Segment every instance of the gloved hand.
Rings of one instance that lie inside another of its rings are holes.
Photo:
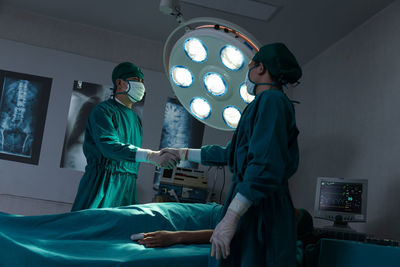
[[[230,244],[236,231],[238,223],[241,217],[248,209],[252,205],[252,201],[249,200],[238,192],[231,202],[224,217],[217,225],[210,240],[212,244],[211,257],[216,256],[216,260],[220,260],[221,254],[225,260],[230,254]]]
[[[215,256],[218,261],[222,255],[225,260],[230,254],[230,244],[233,237],[236,231],[238,222],[239,222],[240,216],[232,210],[228,209],[224,217],[216,227],[210,240],[212,244],[211,257]]]
[[[187,148],[163,148],[161,151],[162,154],[166,153],[170,153],[174,155],[180,159],[181,161],[185,161],[188,160],[188,153],[189,149]]]
[[[180,162],[180,158],[177,156],[171,153],[163,153],[160,151],[149,151],[147,155],[147,162],[151,163],[158,167],[170,169],[174,168]]]

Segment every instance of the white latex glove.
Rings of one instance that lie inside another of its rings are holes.
[[[239,221],[240,217],[239,215],[230,209],[228,209],[224,217],[216,227],[211,237],[210,241],[212,244],[211,257],[215,256],[218,261],[222,255],[225,260],[230,254],[230,244],[233,237],[236,231],[237,225]]]
[[[188,153],[189,149],[187,148],[163,148],[161,151],[162,154],[167,153],[173,154],[174,155],[180,159],[181,161],[185,161],[188,160]]]
[[[173,154],[169,153],[163,153],[160,151],[149,151],[147,155],[147,162],[151,163],[157,166],[158,167],[170,169],[174,168],[179,162],[180,158]]]
[[[225,260],[230,254],[230,244],[236,231],[238,223],[241,217],[248,209],[252,204],[252,202],[238,192],[235,197],[231,202],[224,217],[216,227],[210,240],[212,244],[211,257],[215,256],[218,261],[222,255]]]

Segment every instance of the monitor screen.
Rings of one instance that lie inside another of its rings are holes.
[[[367,189],[367,180],[362,180],[320,177],[319,176],[317,183],[315,205],[314,211],[315,213],[315,217],[331,220],[354,221],[366,221]]]
[[[345,212],[356,213],[360,214],[362,205],[362,192],[363,188],[362,183],[350,183],[342,182],[326,181],[322,181],[320,188],[320,197],[319,206],[320,210],[331,211]]]

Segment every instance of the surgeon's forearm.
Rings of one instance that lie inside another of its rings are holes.
[[[176,232],[176,242],[182,244],[205,244],[209,243],[209,241],[213,232],[213,230],[200,230],[196,231],[180,231]]]
[[[126,144],[117,142],[109,141],[105,142],[104,140],[104,142],[100,142],[96,143],[97,148],[98,148],[104,157],[115,160],[126,160],[130,161],[134,160],[134,156],[136,152],[137,147],[131,144]]]

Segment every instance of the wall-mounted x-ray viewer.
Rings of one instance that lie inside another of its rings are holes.
[[[314,217],[334,221],[334,227],[346,228],[349,229],[347,222],[366,222],[367,214],[367,203],[368,181],[366,180],[319,177],[317,181],[314,210]]]
[[[174,92],[181,103],[195,118],[211,127],[223,130],[235,130],[244,109],[254,98],[248,94],[244,83],[248,69],[247,65],[253,56],[259,50],[259,45],[255,39],[243,29],[238,26],[226,21],[214,18],[196,18],[183,23],[170,34],[164,47],[164,66]]]
[[[0,159],[10,160],[20,162],[31,164],[38,165],[46,116],[52,81],[50,78],[27,74],[0,70]]]
[[[165,107],[164,119],[160,143],[160,149],[169,147],[178,148],[186,147],[195,148],[201,148],[204,130],[204,125],[192,117],[176,98],[168,98]],[[156,170],[153,182],[153,189],[158,190],[163,169],[156,168]],[[189,169],[196,169],[199,164],[189,161],[183,161],[177,166],[179,167]]]

